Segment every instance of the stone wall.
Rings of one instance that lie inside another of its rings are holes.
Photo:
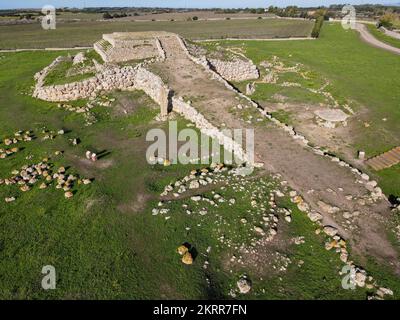
[[[157,103],[161,106],[161,116],[166,116],[168,112],[170,89],[165,85],[160,77],[156,75],[144,68],[140,67],[136,69],[136,73],[134,77],[134,88],[137,89],[142,90],[148,95]]]
[[[238,143],[231,138],[226,135],[216,127],[211,124],[206,118],[193,107],[188,103],[185,102],[182,97],[177,98],[173,96],[172,101],[173,110],[182,115],[186,119],[194,123],[197,128],[203,133],[213,139],[216,139],[220,145],[223,145],[226,150],[232,152],[237,159],[249,166],[253,166],[254,162],[252,158],[245,152],[241,144]]]
[[[37,83],[33,93],[33,96],[42,100],[54,102],[71,101],[95,96],[101,92],[109,92],[115,90],[142,90],[161,106],[162,115],[166,115],[168,108],[169,89],[164,84],[161,78],[139,65],[135,67],[130,66],[120,67],[109,67],[90,78],[79,82],[75,82],[61,85],[56,85],[44,86],[44,79],[51,69],[55,67],[63,59],[57,58],[53,63],[35,75]]]
[[[163,61],[166,59],[166,54],[159,39],[157,38],[156,37],[155,41],[157,49],[158,49],[159,55],[160,60]]]
[[[255,65],[249,60],[236,59],[232,61],[225,61],[214,59],[209,59],[210,64],[213,69],[225,79],[229,81],[237,81],[237,82],[241,81],[257,79],[259,78],[259,72],[256,65]]]
[[[67,57],[59,56],[49,65],[34,75],[34,78],[36,82],[36,87],[40,87],[44,85],[45,78],[46,78],[50,71],[56,67],[56,66],[62,62],[67,60],[68,59]]]
[[[93,77],[79,82],[75,82],[61,85],[57,85],[43,86],[37,85],[32,96],[43,100],[55,102],[76,100],[93,96],[102,91],[110,91],[118,89],[125,90],[134,89],[134,80],[136,73],[135,68],[129,66],[121,68],[116,67],[107,69]]]

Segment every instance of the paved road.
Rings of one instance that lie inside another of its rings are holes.
[[[400,55],[400,49],[398,48],[393,47],[376,39],[373,35],[368,32],[367,28],[364,24],[358,23],[357,22],[356,29],[360,33],[362,40],[375,47],[380,48],[393,53]]]

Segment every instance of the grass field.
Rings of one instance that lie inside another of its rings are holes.
[[[96,107],[94,111],[99,122],[85,128],[83,117],[57,108],[55,104],[36,100],[27,95],[33,83],[32,75],[51,62],[61,52],[26,52],[2,55],[0,62],[0,137],[5,138],[20,129],[34,131],[37,139],[22,144],[23,149],[18,153],[0,161],[0,177],[8,177],[11,171],[28,163],[36,163],[46,156],[57,167],[63,165],[72,173],[95,179],[91,186],[77,186],[75,196],[69,200],[64,199],[63,192],[52,187],[42,190],[36,187],[24,194],[14,186],[0,186],[0,274],[1,280],[0,297],[4,299],[95,298],[105,299],[188,298],[229,298],[229,291],[233,288],[240,275],[246,272],[253,281],[252,294],[236,298],[275,299],[285,298],[350,299],[365,299],[367,292],[363,288],[355,291],[341,289],[341,278],[338,274],[342,265],[336,253],[324,250],[324,237],[314,233],[315,226],[285,198],[278,205],[293,209],[292,223],[284,226],[284,242],[293,237],[304,236],[305,243],[300,245],[288,245],[275,251],[291,260],[285,272],[277,274],[273,269],[227,268],[226,264],[233,249],[220,242],[222,233],[227,240],[238,243],[250,241],[249,230],[236,222],[245,216],[249,222],[256,222],[257,216],[250,204],[250,193],[258,188],[259,179],[242,191],[233,190],[231,186],[217,191],[226,198],[233,197],[237,199],[237,206],[222,205],[216,208],[203,204],[209,211],[208,216],[188,215],[181,208],[188,201],[180,200],[167,203],[171,219],[167,220],[162,216],[152,216],[151,209],[158,204],[158,195],[168,183],[188,174],[193,166],[149,166],[144,159],[146,144],[143,137],[149,128],[166,126],[152,121],[157,112],[156,106],[140,92],[125,94],[115,92],[115,97],[126,96],[137,105],[134,112],[126,116],[116,115],[108,107]],[[175,250],[182,243],[188,241],[199,251],[193,266],[183,266]],[[40,288],[42,267],[49,264],[56,266],[57,290],[45,291]],[[98,163],[110,163],[104,167],[85,165],[80,160],[87,149],[98,151],[105,150],[110,154]],[[378,281],[398,292],[395,278],[389,273],[372,274]],[[50,130],[66,129],[66,134],[51,140],[42,141],[44,127]],[[16,194],[17,201],[5,205],[3,198]],[[80,137],[81,143],[77,146],[70,145],[69,138]],[[54,156],[54,150],[64,150],[64,156]],[[210,266],[204,270],[203,264],[207,258]],[[181,128],[186,122],[178,119]],[[213,250],[206,254],[209,245]]]
[[[297,37],[309,36],[313,25],[312,21],[307,21],[276,19],[264,19],[262,20],[197,21],[170,21],[166,22],[152,21],[145,22],[115,21],[93,21],[62,23],[58,24],[56,30],[43,30],[39,24],[29,25],[0,26],[0,49],[31,48],[60,47],[89,46],[100,39],[104,33],[132,31],[137,31],[162,30],[177,33],[185,37],[193,39],[221,38],[232,37],[255,38],[274,38]]]
[[[394,47],[399,48],[400,48],[400,40],[398,39],[396,39],[387,35],[383,32],[379,30],[374,26],[376,25],[369,25],[368,23],[367,27],[370,33],[376,37],[377,39]]]
[[[328,90],[339,100],[345,99],[353,102],[352,106],[357,112],[362,110],[362,120],[353,137],[354,154],[359,150],[365,150],[368,158],[389,150],[394,147],[400,145],[400,133],[398,124],[400,119],[400,110],[399,106],[400,96],[400,65],[398,56],[380,49],[373,48],[359,40],[359,34],[355,31],[344,31],[339,24],[327,23],[323,28],[319,41],[267,42],[246,42],[244,46],[249,57],[257,64],[272,57],[277,56],[290,65],[298,62],[303,64],[313,73],[328,79],[331,83]],[[318,103],[318,97],[300,92],[298,88],[278,88],[264,84],[253,97],[261,101],[270,101],[272,95],[278,91],[288,96],[293,102]],[[379,181],[387,195],[400,195],[400,165],[378,172],[371,172]],[[238,43],[221,42],[221,44],[237,47]],[[369,123],[368,127],[363,126],[364,121]]]

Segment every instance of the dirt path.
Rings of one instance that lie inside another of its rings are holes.
[[[356,25],[356,30],[360,33],[362,40],[366,42],[375,47],[380,48],[393,53],[400,55],[400,49],[398,48],[393,47],[376,39],[372,34],[370,34],[367,28],[364,24],[358,23]]]
[[[381,27],[385,33],[387,35],[393,38],[400,40],[400,33],[389,30],[383,27]]]
[[[281,174],[284,180],[287,180],[291,187],[300,192],[308,203],[317,211],[323,215],[325,224],[333,225],[339,229],[341,235],[351,242],[353,253],[357,253],[361,259],[372,254],[387,265],[388,261],[400,273],[400,267],[396,250],[388,240],[384,231],[384,222],[390,214],[388,201],[382,200],[377,203],[365,204],[363,199],[368,197],[369,193],[364,186],[357,182],[355,177],[348,168],[341,167],[327,158],[315,154],[298,143],[282,130],[272,125],[255,127],[243,121],[229,112],[230,108],[239,104],[237,95],[223,86],[220,82],[210,79],[204,69],[190,60],[185,54],[175,38],[166,38],[162,40],[162,45],[166,52],[166,62],[154,65],[153,71],[158,72],[164,79],[168,79],[168,85],[180,96],[186,97],[192,101],[192,105],[198,109],[210,122],[219,127],[237,128],[254,127],[255,131],[255,144],[256,160],[265,162],[265,169],[271,172]],[[353,220],[354,230],[349,227],[342,215],[344,211],[353,212],[358,211],[361,213]],[[334,214],[324,211],[317,204],[321,200],[330,205],[341,209],[340,213]]]

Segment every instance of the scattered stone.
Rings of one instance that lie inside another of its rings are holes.
[[[14,201],[17,199],[14,197],[6,197],[5,200],[6,203],[9,203]]]
[[[186,254],[189,250],[187,247],[188,246],[182,245],[179,248],[178,246],[177,252],[182,256]]]
[[[73,193],[69,191],[65,192],[64,196],[65,194],[65,198],[69,199],[73,197]]]
[[[264,234],[264,230],[260,227],[256,226],[254,227],[254,231],[258,233],[263,235]]]
[[[187,265],[189,265],[193,264],[193,258],[190,252],[186,252],[183,256],[182,258],[182,262]]]
[[[322,215],[315,211],[312,211],[308,213],[308,216],[311,221],[314,222],[322,220]]]
[[[237,281],[237,286],[240,292],[240,293],[245,294],[249,293],[252,287],[251,281],[249,279],[245,278],[241,278],[241,279]]]
[[[335,227],[329,226],[325,226],[323,230],[326,235],[327,233],[327,235],[332,237],[336,235],[338,232],[338,231]]]
[[[365,286],[365,282],[367,277],[363,272],[356,272],[354,282],[355,280],[355,284],[360,287],[364,287]]]

